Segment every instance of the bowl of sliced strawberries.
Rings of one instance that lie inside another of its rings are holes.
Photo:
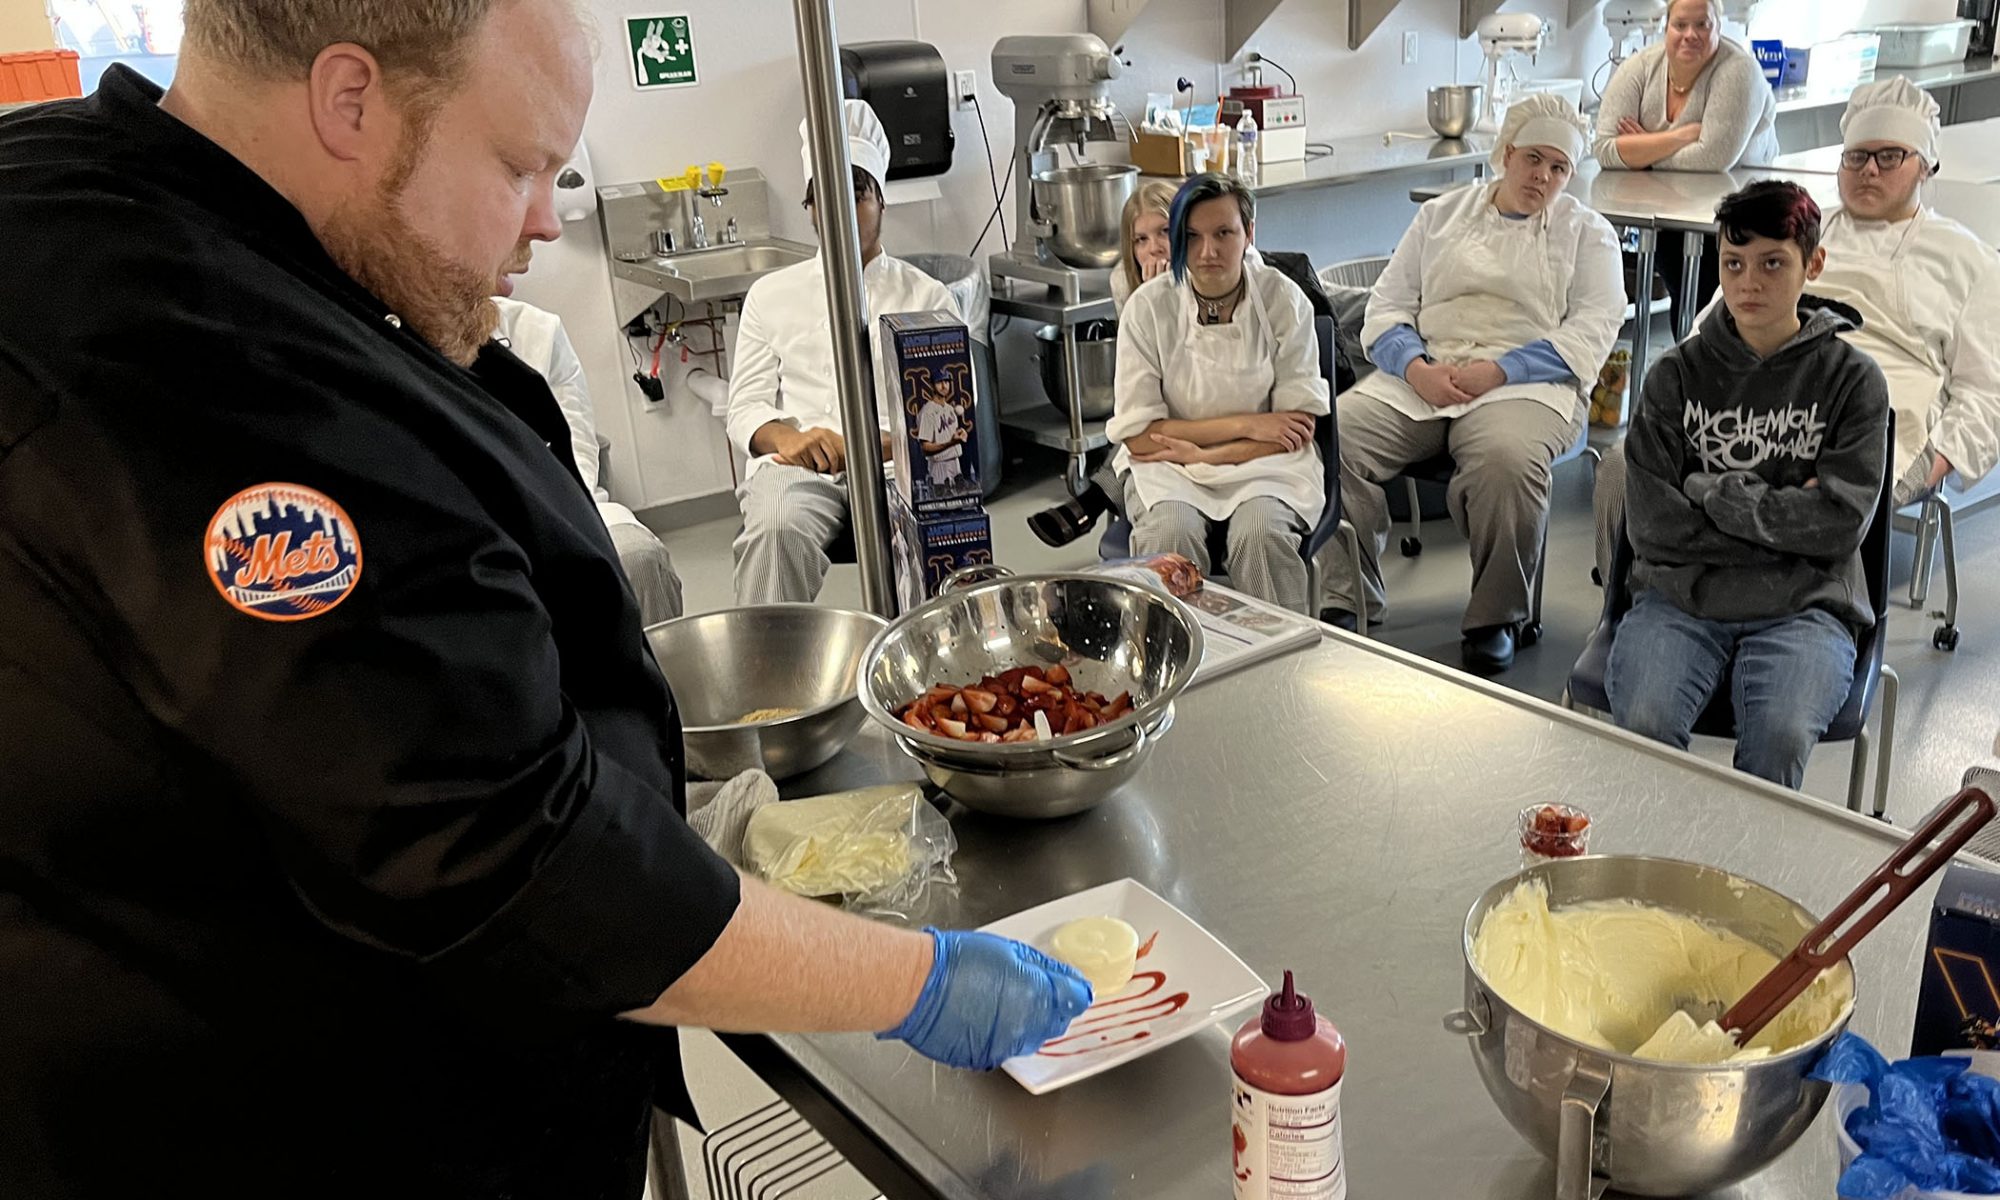
[[[862,706],[939,786],[967,807],[1004,816],[1048,819],[1084,811],[1100,803],[1136,774],[1172,722],[1174,702],[1201,661],[1202,635],[1198,623],[1181,602],[1137,583],[1091,574],[998,577],[958,587],[894,622],[876,638],[862,658]]]

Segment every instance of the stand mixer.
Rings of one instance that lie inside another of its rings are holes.
[[[1627,46],[1634,32],[1639,35],[1639,49],[1648,45],[1663,32],[1670,0],[1611,0],[1604,8],[1603,21],[1611,40],[1610,60],[1615,64],[1623,62],[1628,55]]]
[[[1108,82],[1118,77],[1121,64],[1100,39],[1089,34],[1008,36],[995,43],[991,59],[993,84],[1015,105],[1015,140],[1012,173],[1016,179],[1014,244],[989,259],[993,277],[1028,280],[1057,289],[1066,303],[1109,292],[1109,271],[1119,254],[1122,207],[1137,185],[1137,168],[1125,163],[1093,163],[1090,144],[1119,141],[1116,123],[1124,119],[1109,97]]]
[[[1497,133],[1519,80],[1515,56],[1525,55],[1532,63],[1546,43],[1548,28],[1543,18],[1533,13],[1496,13],[1481,19],[1477,26],[1477,35],[1486,59],[1484,82],[1484,105],[1476,127],[1480,132]]]

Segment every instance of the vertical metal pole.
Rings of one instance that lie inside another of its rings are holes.
[[[1632,362],[1629,377],[1628,421],[1635,416],[1642,397],[1650,353],[1652,318],[1652,294],[1653,278],[1657,263],[1658,230],[1649,226],[1640,228],[1636,267],[1638,298],[1636,305],[1636,321],[1632,341]]]
[[[1690,230],[1683,233],[1683,259],[1680,303],[1675,311],[1673,325],[1677,342],[1686,340],[1692,331],[1696,317],[1709,299],[1698,294],[1702,262],[1706,248],[1706,234]]]
[[[846,475],[852,527],[864,606],[885,618],[896,615],[878,420],[865,318],[861,252],[853,197],[831,0],[794,0],[798,44],[819,232],[848,467]]]

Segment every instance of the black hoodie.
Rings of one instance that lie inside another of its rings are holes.
[[[1857,627],[1874,622],[1858,552],[1885,480],[1888,395],[1884,376],[1871,357],[1835,336],[1862,323],[1857,312],[1834,302],[1806,295],[1800,302],[1798,336],[1765,359],[1744,343],[1726,306],[1718,306],[1696,335],[1667,353],[1649,373],[1629,437],[1628,529],[1637,556],[1632,586],[1657,588],[1689,615],[1717,621],[1759,621],[1821,607]]]

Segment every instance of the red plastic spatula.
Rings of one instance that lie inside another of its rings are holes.
[[[1747,994],[1719,1018],[1720,1027],[1734,1034],[1738,1045],[1747,1045],[1826,969],[1835,965],[1938,870],[1995,816],[1996,804],[1986,791],[1968,786],[1942,807],[1773,968]]]

